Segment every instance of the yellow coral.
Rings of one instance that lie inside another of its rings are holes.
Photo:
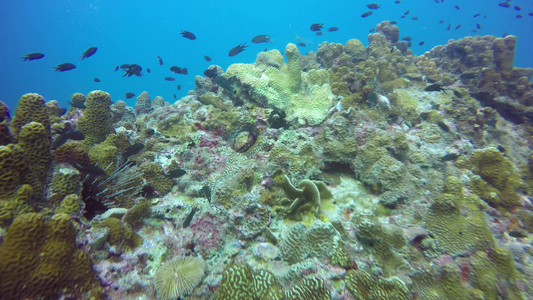
[[[79,119],[77,129],[85,135],[85,143],[90,146],[104,141],[107,135],[111,130],[110,112],[111,98],[108,93],[101,91],[93,91],[87,95],[87,98],[85,102],[86,109],[84,110],[83,114]]]

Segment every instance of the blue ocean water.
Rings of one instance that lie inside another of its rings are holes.
[[[194,88],[194,79],[213,63],[225,69],[232,63],[252,63],[259,52],[266,48],[283,50],[288,42],[296,43],[295,37],[299,36],[310,43],[305,47],[300,47],[301,54],[313,50],[323,41],[344,43],[353,37],[359,39],[366,45],[368,32],[383,20],[397,20],[402,36],[412,36],[414,54],[419,55],[435,46],[470,35],[495,35],[512,34],[518,37],[515,66],[533,68],[533,58],[530,54],[533,47],[531,31],[533,27],[533,2],[524,0],[512,0],[510,9],[497,5],[504,0],[437,1],[433,0],[403,0],[397,5],[394,0],[374,1],[382,6],[369,17],[362,18],[361,14],[370,10],[365,6],[372,1],[284,1],[280,0],[260,1],[240,1],[236,0],[218,1],[162,1],[121,0],[109,1],[83,1],[58,0],[52,1],[24,0],[20,1],[1,1],[0,6],[0,67],[0,99],[14,109],[21,95],[31,92],[40,93],[47,100],[58,100],[63,106],[76,91],[86,94],[95,89],[110,92],[113,101],[124,99],[127,91],[137,95],[147,90],[152,97],[160,95],[168,102],[174,102],[173,95],[178,99]],[[113,71],[117,65],[134,63],[143,66],[143,77],[122,77],[123,71]],[[308,29],[312,23],[324,23],[325,29],[332,26],[338,27],[340,31],[332,32],[324,31],[324,35],[318,36]],[[253,44],[250,39],[259,34],[266,34],[272,38],[273,44]],[[55,72],[53,67],[66,61],[75,64],[77,69],[64,72]],[[227,56],[230,49],[245,42],[249,46],[245,51],[233,57]],[[46,54],[43,59],[23,62],[21,56],[34,52]],[[98,47],[96,54],[82,61],[78,57],[90,46]],[[168,69],[172,66],[187,67],[188,75],[174,74]],[[189,40],[180,36],[181,29],[191,31],[197,36],[197,40]],[[175,77],[176,81],[164,81],[167,76]],[[163,59],[164,66],[158,64],[157,55]],[[212,58],[211,63],[202,59],[206,55]],[[133,105],[135,98],[127,100],[128,105]],[[92,78],[99,78],[101,82],[94,82]],[[478,22],[482,29],[475,28]],[[461,23],[460,29],[453,29]],[[405,18],[400,17],[409,11]]]

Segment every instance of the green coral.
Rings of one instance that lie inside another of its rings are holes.
[[[66,196],[72,194],[78,194],[81,188],[80,177],[79,175],[73,172],[64,173],[59,171],[53,174],[52,181],[50,185],[50,190],[51,194],[48,199],[52,202],[58,203],[60,201]]]
[[[142,244],[143,240],[138,234],[128,227],[123,225],[121,221],[116,218],[110,217],[110,218],[103,220],[94,226],[97,228],[106,228],[108,232],[106,240],[109,245],[118,247],[124,251],[131,251]]]
[[[18,216],[13,222],[9,228],[4,241],[0,248],[0,299],[53,299],[58,298],[65,294],[70,294],[75,297],[80,297],[93,288],[99,288],[99,283],[92,268],[92,262],[85,252],[77,248],[76,241],[76,229],[66,214],[58,214],[47,220],[42,214],[29,213]]]
[[[50,123],[49,118],[47,113],[44,99],[41,95],[37,94],[24,94],[20,99],[12,121],[10,125],[12,132],[16,135],[18,135],[22,129],[23,126],[31,122],[36,122],[41,124],[44,128],[44,132],[45,138],[50,139],[51,135],[50,130]]]
[[[296,263],[310,256],[316,257],[329,256],[333,253],[336,243],[339,237],[337,232],[331,223],[325,223],[319,220],[316,220],[311,227],[307,228],[301,223],[296,223],[283,237],[279,245],[281,257],[286,261],[292,264]]]
[[[322,279],[315,277],[312,278],[305,278],[302,282],[297,285],[293,286],[289,291],[285,293],[285,298],[289,300],[331,300],[331,295],[324,282]]]
[[[224,270],[223,276],[214,298],[216,300],[230,300],[239,299],[262,300],[269,300],[282,299],[281,293],[275,277],[269,272],[262,270],[255,274],[253,271],[248,265],[243,264],[241,265],[235,265]]]
[[[0,146],[10,144],[13,138],[13,137],[8,126],[10,121],[9,115],[9,111],[8,107],[4,103],[0,101]]]
[[[204,105],[211,105],[215,107],[216,108],[223,110],[228,110],[231,106],[231,104],[223,102],[219,97],[209,94],[205,94],[198,97],[198,101]]]
[[[396,278],[382,279],[384,278],[376,278],[364,271],[360,270],[349,270],[345,278],[346,285],[351,294],[357,299],[368,300],[378,299],[383,300],[405,300],[409,299],[410,292],[405,285],[400,279]]]
[[[146,162],[140,166],[144,173],[144,177],[147,183],[153,187],[160,195],[164,195],[168,193],[172,188],[175,182],[171,179],[164,176],[164,172],[162,167],[159,164],[151,162]]]
[[[280,183],[282,188],[285,192],[289,199],[294,200],[286,212],[290,215],[294,215],[300,212],[305,205],[309,204],[314,208],[315,216],[320,215],[321,205],[321,199],[331,199],[332,195],[323,182],[317,181],[304,180],[300,181],[297,188],[293,186],[288,177],[285,175]]]
[[[61,213],[69,215],[78,213],[80,210],[80,201],[77,195],[75,194],[71,194],[66,196],[65,196],[60,205],[56,210],[56,214],[60,214]]]
[[[111,109],[110,111],[111,102],[111,98],[109,94],[105,92],[96,90],[88,94],[85,103],[86,108],[84,109],[83,114],[78,120],[77,129],[85,135],[85,143],[90,146],[104,141],[107,135],[111,132],[112,126],[110,119]]]
[[[472,171],[479,176],[492,187],[498,191],[498,201],[494,201],[490,204],[496,204],[508,208],[514,207],[520,204],[520,199],[515,190],[523,184],[519,174],[517,174],[511,162],[497,149],[493,147],[486,148],[474,151],[471,158],[472,167]]]
[[[433,202],[426,215],[426,223],[428,228],[437,241],[439,247],[451,255],[458,255],[471,250],[481,250],[489,246],[494,244],[493,237],[489,229],[482,207],[482,201],[474,195],[464,197],[460,180],[454,177],[448,177],[445,182],[444,193]]]
[[[9,225],[16,216],[26,213],[33,212],[34,210],[31,205],[33,193],[32,189],[30,185],[25,184],[19,186],[15,193],[10,197],[6,199],[0,200],[0,225]]]
[[[124,217],[124,223],[130,226],[133,226],[143,221],[143,219],[149,216],[151,212],[152,203],[148,200],[141,200],[131,208],[128,210]]]
[[[101,168],[105,170],[108,175],[114,171],[118,152],[117,148],[115,144],[117,137],[115,134],[110,134],[104,141],[91,147],[88,153],[91,163],[95,164]]]

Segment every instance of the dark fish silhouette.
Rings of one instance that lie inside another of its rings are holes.
[[[476,26],[477,29],[481,29],[481,24],[477,23]]]
[[[413,39],[409,36],[406,36],[402,38],[402,40],[406,41],[410,41]]]
[[[128,147],[122,152],[122,156],[124,160],[127,160],[129,157],[139,153],[145,146],[141,143],[136,143]]]
[[[478,13],[473,16],[475,18],[480,16],[481,14],[482,13]]]
[[[95,54],[97,50],[97,47],[92,47],[88,48],[85,52],[84,51],[80,57],[81,60],[85,60],[84,59],[89,57]]]
[[[305,43],[301,42],[297,43],[296,45],[303,47],[307,46],[306,45]]]
[[[171,77],[165,77],[164,80],[169,81],[175,81],[175,78]]]
[[[372,3],[371,4],[367,4],[366,7],[370,9],[378,9],[382,6],[380,4]]]
[[[208,185],[204,185],[201,189],[200,191],[203,195],[208,201],[210,204],[211,200],[211,189]]]
[[[80,132],[70,128],[64,130],[62,130],[60,134],[54,141],[52,144],[51,149],[56,149],[62,145],[68,140],[70,139],[75,140],[82,140],[85,138],[84,134]]]
[[[439,20],[439,24],[443,24],[445,21],[446,20]]]
[[[328,30],[330,32],[338,31],[340,29],[337,27],[329,27]],[[392,25],[392,22],[391,23]]]
[[[96,82],[100,82],[102,81],[98,78],[94,78],[93,81]]]
[[[397,21],[393,20],[389,22],[391,23],[390,24],[394,25],[397,24]]]
[[[163,62],[160,56],[157,56],[159,64],[159,65],[163,65]]]
[[[128,92],[126,93],[125,94],[125,98],[128,99],[132,98],[136,95],[134,93]]]
[[[511,7],[511,4],[508,2],[504,2],[497,4],[501,7],[507,8]]]
[[[77,101],[73,101],[71,102],[67,101],[67,105],[68,104],[72,107],[81,109],[85,109],[87,107],[84,104],[84,103]]]
[[[170,178],[178,178],[186,174],[187,172],[184,170],[180,168],[175,170],[170,171],[164,175],[165,177]]]
[[[174,99],[177,100],[177,98],[175,94],[173,94]]]
[[[322,31],[319,31],[314,34],[318,36],[323,35],[323,32]]]
[[[183,228],[187,228],[190,224],[193,218],[193,217],[197,210],[199,205],[197,204],[192,208],[190,213],[187,216],[183,223]]]
[[[187,68],[181,68],[176,66],[172,66],[171,68],[170,66],[170,71],[174,73],[179,74],[187,75],[188,73],[188,72]]]
[[[40,53],[31,53],[27,54],[22,57],[23,61],[25,61],[30,60],[28,61],[40,59],[44,57],[44,54]]]
[[[114,71],[118,71],[119,67],[120,66],[116,66],[114,70]]]
[[[400,4],[402,2],[400,0],[396,0],[395,3],[396,4]]]
[[[415,16],[415,17],[410,18],[413,20],[418,20],[418,17]]]
[[[270,37],[267,35],[256,35],[251,41],[254,43],[272,43]]]
[[[455,5],[454,7],[458,10],[460,10],[461,9],[459,5]]]
[[[130,77],[134,75],[138,77],[142,77],[141,70],[142,72],[142,68],[140,65],[134,64],[124,64],[119,67],[125,71],[125,72],[122,76],[122,77],[126,77],[124,76]]]
[[[404,15],[408,15],[410,12],[410,10],[406,10],[408,11],[404,12]]]
[[[518,6],[514,6],[514,9],[517,11],[521,11],[521,7],[517,5]]]
[[[64,64],[60,64],[53,68],[57,71],[61,72],[75,69],[77,67],[74,64],[70,63],[62,63]]]
[[[218,74],[216,68],[208,68],[210,69],[206,69],[203,74],[204,74],[204,76],[211,78],[215,78]]]
[[[519,14],[514,17],[516,18],[522,18],[524,17],[520,14]]]
[[[454,30],[458,30],[462,25],[460,24],[456,26]]]
[[[310,28],[311,31],[319,31],[323,28],[323,24],[325,23],[315,23],[311,25]]]
[[[181,90],[181,85],[178,84],[177,87],[178,90]]]
[[[215,83],[221,87],[233,93],[235,93],[235,89],[233,87],[233,83],[228,79],[222,76],[218,76],[214,79],[214,83]]]
[[[528,16],[533,16],[533,12],[529,12],[531,13],[528,13]]]
[[[448,32],[451,28],[451,24],[450,22],[447,28],[447,30]]]
[[[419,44],[419,46],[421,46],[425,44],[425,41],[421,41]]]
[[[211,58],[208,56],[204,56],[204,59],[207,61],[211,61]]]
[[[373,14],[373,12],[371,11],[369,11],[364,13],[360,16],[363,18],[365,18]]]
[[[146,69],[147,73],[150,73],[150,69],[148,68]]]
[[[196,37],[193,33],[188,31],[184,31],[182,30],[180,34],[183,37],[191,40],[195,40],[196,38]]]
[[[91,164],[74,163],[74,164],[71,165],[78,170],[80,172],[86,174],[98,176],[102,175],[106,175],[106,172],[98,166]]]
[[[433,84],[428,86],[423,90],[426,91],[430,92],[433,91],[441,91],[445,93],[446,94],[445,90],[442,85],[438,84]]]
[[[245,50],[246,47],[249,47],[244,44],[246,43],[241,44],[243,45],[239,45],[234,47],[229,51],[228,56],[232,57],[240,53]]]

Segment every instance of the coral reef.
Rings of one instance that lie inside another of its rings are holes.
[[[106,137],[112,130],[111,123],[109,118],[110,114],[111,97],[108,93],[101,91],[93,91],[87,95],[85,103],[86,108],[84,110],[83,115],[78,119],[77,129],[85,135],[85,143],[90,146],[104,141]]]

